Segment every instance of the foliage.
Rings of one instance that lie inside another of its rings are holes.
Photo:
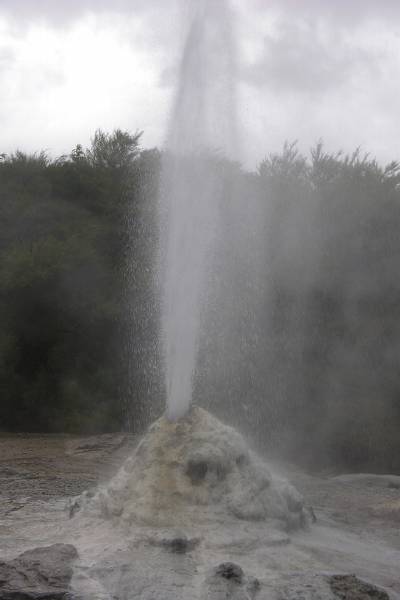
[[[132,135],[118,130],[110,135],[97,130],[89,150],[77,146],[69,156],[52,161],[43,153],[30,156],[18,151],[0,163],[0,221],[2,225],[0,267],[0,308],[3,326],[0,341],[0,376],[3,429],[39,431],[100,431],[120,428],[124,424],[122,388],[124,335],[130,298],[128,292],[131,286],[149,289],[148,273],[153,251],[144,227],[135,229],[135,248],[141,248],[134,257],[141,263],[134,273],[134,281],[129,277],[127,248],[130,238],[125,216],[130,212],[132,222],[146,222],[147,231],[152,225],[149,206],[156,204],[157,186],[149,187],[145,180],[153,176],[148,172],[147,163],[154,169],[152,152],[141,152],[139,145],[140,134]],[[137,328],[142,336],[134,341],[146,347],[143,328]],[[142,191],[146,184],[146,199]]]
[[[219,239],[219,281],[206,318],[210,324],[202,343],[202,370],[198,377],[198,399],[207,398],[209,406],[249,433],[255,444],[281,457],[285,456],[307,465],[400,471],[400,380],[397,365],[400,348],[400,283],[397,276],[400,252],[400,165],[394,161],[384,168],[358,150],[351,155],[326,152],[321,143],[311,150],[309,159],[301,155],[296,144],[285,144],[282,153],[267,157],[260,165],[257,173],[246,177],[225,206]]]
[[[400,353],[400,285],[397,275],[400,252],[400,164],[395,162],[383,167],[359,150],[350,155],[326,152],[321,142],[305,158],[295,144],[285,144],[282,152],[267,157],[253,174],[219,156],[210,158],[219,209],[218,236],[209,277],[195,385],[195,399],[252,434],[253,442],[276,454],[320,467],[338,464],[347,468],[400,471],[400,379],[397,360]],[[68,156],[51,159],[44,153],[29,155],[19,151],[0,160],[0,364],[1,426],[3,430],[97,432],[129,428],[140,431],[163,408],[163,366],[159,354],[159,311],[156,286],[157,200],[161,161],[160,151],[140,149],[140,135],[117,130],[110,134],[98,130],[87,150],[78,144]]]

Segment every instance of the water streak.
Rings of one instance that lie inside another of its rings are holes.
[[[164,159],[161,200],[161,213],[165,231],[164,247],[165,255],[162,261],[163,281],[163,308],[162,317],[167,393],[167,415],[174,420],[184,415],[191,405],[193,375],[195,370],[201,306],[210,249],[216,233],[218,180],[216,162],[210,155],[218,151],[230,157],[235,153],[236,128],[234,83],[235,79],[235,55],[232,30],[232,16],[226,0],[204,0],[191,3],[189,14],[189,25],[182,58],[177,92],[171,117]]]

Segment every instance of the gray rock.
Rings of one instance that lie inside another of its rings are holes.
[[[257,600],[389,600],[389,596],[385,591],[350,574],[334,574],[316,573],[304,571],[304,572],[282,574],[281,579],[274,582],[268,582],[267,585],[261,587]]]
[[[50,546],[37,548],[27,551],[10,561],[6,562],[0,562],[0,600],[73,600],[69,587],[72,574],[72,564],[78,555],[75,547],[69,544],[55,544]]]
[[[342,600],[389,600],[389,595],[383,590],[358,578],[354,575],[345,574],[343,575],[333,575],[329,577],[329,584],[336,597]]]
[[[243,437],[234,429],[224,424],[209,413],[197,407],[192,407],[191,411],[179,421],[171,422],[164,416],[152,424],[136,449],[109,483],[101,487],[91,498],[87,493],[71,500],[67,507],[71,518],[82,508],[84,513],[97,517],[120,520],[124,527],[137,524],[157,526],[192,524],[196,521],[208,519],[212,522],[219,513],[247,521],[279,521],[283,529],[290,531],[306,527],[309,520],[302,496],[288,481],[273,474],[265,463],[249,449]]]
[[[332,590],[326,577],[323,575],[304,572],[306,573],[291,573],[283,575],[277,582],[271,583],[262,589],[258,600],[337,600],[337,598]]]
[[[242,568],[237,564],[230,562],[226,562],[217,566],[206,579],[202,596],[202,600],[224,600],[228,598],[232,600],[252,600],[256,595],[260,587],[259,581],[254,577],[246,576]]]
[[[159,547],[176,554],[184,554],[193,550],[198,546],[201,541],[199,537],[189,537],[183,533],[168,535],[164,535],[161,533],[158,535],[152,535],[147,540],[150,545]]]

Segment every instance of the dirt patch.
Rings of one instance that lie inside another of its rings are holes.
[[[106,480],[113,474],[136,444],[136,440],[133,436],[117,434],[113,435],[82,437],[55,435],[1,434],[0,439],[0,497],[7,497],[17,501],[22,498],[46,499],[76,495],[88,488],[95,486],[99,481]]]

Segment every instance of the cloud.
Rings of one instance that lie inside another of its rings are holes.
[[[0,62],[0,120],[2,135],[0,152],[11,152],[18,147],[30,151],[46,148],[53,154],[68,152],[79,142],[87,144],[91,135],[99,127],[109,130],[119,127],[130,130],[145,129],[145,143],[150,146],[159,143],[165,128],[164,119],[168,94],[158,87],[159,67],[158,51],[136,42],[142,34],[142,24],[139,18],[116,16],[112,19],[92,15],[78,20],[64,29],[53,28],[44,23],[32,23],[25,31],[15,35],[12,27],[4,28],[0,40],[0,58],[4,50],[7,61]]]
[[[20,147],[27,150],[46,148],[55,153],[68,152],[78,141],[87,144],[96,127],[111,130],[115,127],[145,129],[144,143],[149,146],[162,143],[173,94],[179,75],[179,58],[184,22],[181,9],[190,0],[34,0],[0,0],[0,120],[2,135],[0,153]],[[384,161],[397,156],[400,133],[397,104],[400,93],[400,81],[395,75],[400,70],[400,2],[368,0],[334,0],[231,0],[235,10],[240,62],[238,108],[244,134],[243,159],[252,166],[267,153],[279,149],[285,139],[299,139],[305,150],[322,136],[332,150],[340,148],[351,151],[359,144]]]
[[[351,40],[339,32],[317,27],[309,22],[293,21],[285,21],[274,27],[274,31],[264,37],[262,50],[256,60],[242,66],[242,76],[244,80],[256,86],[267,86],[280,93],[330,93],[332,89],[346,85],[353,79],[355,74],[359,78],[361,74],[377,76],[379,72],[378,57],[374,53]]]
[[[367,20],[386,21],[400,20],[400,4],[398,0],[385,0],[380,2],[376,0],[336,0],[332,1],[326,0],[270,0],[267,2],[264,0],[249,0],[251,7],[260,13],[270,13],[274,12],[290,19],[298,18],[305,20],[310,18],[314,20],[321,19],[330,22],[334,21],[336,26],[349,27],[359,24]]]
[[[302,150],[307,151],[321,136],[332,151],[340,149],[350,152],[359,145],[384,163],[398,157],[399,149],[397,141],[400,131],[397,102],[400,92],[400,80],[393,75],[400,71],[400,2],[346,2],[271,0],[266,1],[248,0],[255,12],[250,18],[242,10],[239,25],[241,32],[241,117],[246,156],[262,156],[279,148],[285,139],[299,139]]]
[[[83,13],[92,12],[99,13],[103,12],[114,13],[128,13],[134,15],[139,15],[144,13],[163,12],[166,10],[166,3],[161,0],[111,0],[34,0],[2,0],[0,8],[0,14],[11,18],[17,22],[23,23],[27,21],[47,20],[53,24],[64,24],[71,20],[81,17]]]
[[[267,0],[248,0],[244,3],[240,0],[231,0],[234,6],[244,12],[256,12],[260,13],[277,12],[290,18],[294,16],[333,19],[349,24],[368,18],[379,19],[391,19],[400,17],[400,3],[396,0],[385,0],[381,2],[374,0],[337,0],[331,2],[326,0]],[[168,13],[174,1],[169,0],[25,0],[1,0],[0,13],[11,15],[18,19],[48,18],[50,20],[64,22],[69,19],[79,16],[88,11],[93,12],[141,13],[156,12],[160,14]]]
[[[8,68],[12,65],[15,60],[15,53],[11,48],[7,47],[2,47],[0,44],[0,72],[4,69]]]

